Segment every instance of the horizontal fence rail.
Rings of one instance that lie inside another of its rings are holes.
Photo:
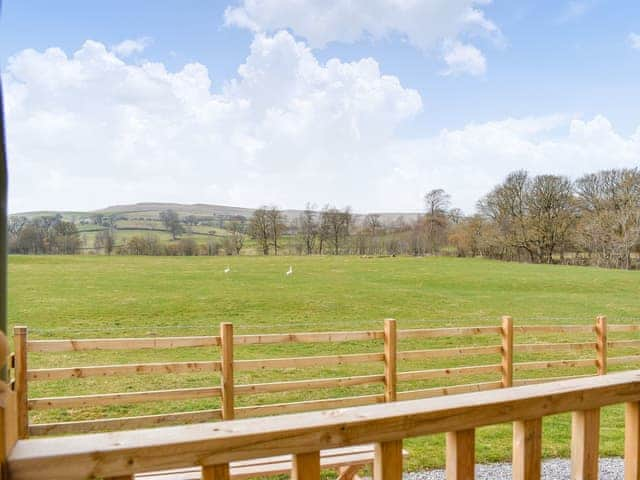
[[[254,459],[292,454],[292,478],[308,480],[320,480],[320,451],[371,444],[375,445],[374,480],[400,480],[402,476],[402,442],[405,438],[446,433],[446,467],[448,480],[474,479],[475,453],[475,429],[513,421],[513,478],[519,480],[540,479],[542,417],[572,412],[571,466],[572,478],[597,479],[600,408],[617,404],[625,404],[625,478],[638,478],[640,459],[640,371],[631,371],[584,379],[578,379],[415,401],[262,418],[226,421],[223,428],[216,428],[210,424],[190,425],[157,429],[17,441],[8,455],[6,468],[12,480],[40,478],[45,471],[48,479],[77,480],[89,478],[132,479],[135,474],[193,467],[201,469],[203,479],[229,479],[229,467]]]
[[[234,335],[231,323],[221,323],[219,336],[30,340],[25,326],[14,329],[15,352],[11,354],[20,437],[117,430],[260,415],[268,415],[361,405],[481,391],[518,385],[529,385],[606,373],[608,366],[640,363],[640,355],[631,354],[611,356],[609,350],[635,349],[640,346],[640,339],[608,340],[608,332],[632,333],[640,331],[637,325],[607,325],[606,318],[600,316],[593,325],[514,325],[511,317],[504,317],[500,326],[397,329],[395,320],[386,320],[382,330]],[[134,375],[189,374],[214,374],[214,386],[76,395],[29,397],[29,383]],[[45,355],[60,352],[184,348],[188,347],[214,348],[215,359],[208,360],[29,369],[27,353]],[[155,402],[187,401],[214,399],[213,409],[146,415],[29,424],[29,412],[57,409],[90,409],[96,407],[121,406]],[[234,346],[358,342],[371,342],[380,347],[378,352],[251,359],[234,359]],[[261,382],[251,381],[253,377],[242,383],[234,379],[236,372],[288,371],[294,369],[333,368],[368,364],[382,372],[359,375]],[[237,406],[236,401],[239,397],[337,389],[346,396],[308,400]],[[496,338],[482,340],[483,345],[400,350],[397,342],[479,336]],[[432,360],[486,357],[485,364],[434,368]],[[382,388],[383,392],[356,396],[349,396],[347,389],[366,386]],[[532,361],[527,355],[563,354],[582,357],[591,353],[590,358],[552,358]],[[540,378],[520,378],[520,374],[546,371],[551,374]],[[552,343],[545,339],[547,334],[562,335],[565,341]],[[571,335],[596,337],[590,341],[572,341]],[[558,378],[558,369],[582,369]],[[420,385],[420,382],[458,383],[444,386]],[[516,335],[526,336],[528,343],[515,343]],[[515,361],[514,355],[523,356],[529,361]],[[592,373],[584,374],[585,369],[592,369]],[[531,344],[531,338],[542,340]],[[475,383],[467,383],[476,376]],[[408,368],[403,362],[412,362]]]

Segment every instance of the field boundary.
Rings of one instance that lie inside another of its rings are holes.
[[[27,327],[14,327],[14,352],[10,357],[13,376],[12,388],[17,398],[19,436],[82,433],[249,417],[355,406],[478,391],[605,374],[608,366],[640,362],[640,355],[609,356],[609,348],[635,348],[640,346],[640,339],[608,340],[608,332],[640,332],[640,326],[623,324],[607,325],[607,318],[599,315],[593,325],[533,325],[515,326],[511,316],[504,316],[499,326],[398,329],[396,319],[386,319],[381,330],[234,335],[232,323],[221,323],[218,336],[29,340]],[[220,382],[205,387],[31,398],[28,393],[31,382],[124,375],[213,373]],[[205,361],[168,362],[31,369],[28,365],[28,355],[99,350],[169,349],[187,347],[214,347],[220,350],[217,358]],[[34,424],[29,423],[29,411],[132,404],[159,401],[189,400],[216,397],[221,408],[154,415]],[[365,342],[382,341],[381,352],[252,359],[234,359],[234,346],[309,343]],[[281,370],[357,364],[378,365],[383,373],[260,383],[238,383],[233,379],[236,372],[275,369]],[[279,403],[237,406],[236,399],[243,396],[324,389],[342,389],[368,385],[382,385],[383,393]],[[482,336],[495,338],[496,344],[399,351],[398,340],[432,338]],[[398,362],[477,356],[494,359],[491,363],[445,368],[422,368],[415,370],[400,370]],[[558,358],[521,362],[514,362],[514,353],[564,353],[593,352],[593,357],[566,359]],[[461,378],[462,384],[407,390],[402,389],[403,382]],[[573,375],[532,378],[515,378],[522,372],[558,369],[584,369]],[[515,343],[515,335],[541,335],[563,334],[567,342]],[[594,335],[593,341],[571,342],[573,334]],[[470,383],[463,382],[479,374],[485,377]],[[585,369],[593,369],[593,373],[583,374]]]

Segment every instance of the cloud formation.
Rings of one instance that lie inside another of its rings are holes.
[[[448,67],[443,73],[445,75],[453,75],[468,74],[474,76],[480,76],[485,74],[486,70],[486,60],[482,52],[472,45],[464,44],[456,41],[446,45],[444,51],[444,60]]]
[[[640,50],[640,34],[632,33],[630,33],[628,37],[629,42],[632,48],[638,50]]]
[[[257,35],[235,79],[214,89],[207,67],[194,62],[173,73],[160,63],[135,63],[120,57],[100,42],[88,41],[70,56],[56,47],[44,51],[24,50],[10,59],[4,77],[11,179],[10,206],[11,212],[47,208],[85,209],[138,201],[200,202],[254,206],[271,202],[287,208],[303,207],[307,201],[352,206],[357,210],[420,210],[423,192],[440,186],[452,193],[454,203],[471,212],[476,200],[513,168],[575,175],[600,168],[637,165],[640,160],[640,129],[631,135],[620,135],[606,118],[579,119],[561,115],[500,120],[408,139],[398,133],[403,123],[411,120],[423,109],[420,93],[403,86],[397,77],[383,74],[374,59],[345,62],[335,59],[320,63],[309,48],[286,32]]]
[[[226,24],[249,29],[258,33],[289,29],[306,40],[312,48],[321,48],[331,42],[343,42],[350,43],[369,38],[377,40],[400,34],[411,45],[425,51],[437,51],[443,54],[451,72],[456,74],[469,73],[476,76],[478,69],[486,69],[484,57],[478,48],[468,44],[464,45],[457,40],[461,35],[471,36],[484,35],[501,42],[502,37],[499,28],[486,16],[482,8],[492,0],[417,0],[401,2],[394,0],[355,0],[347,2],[340,0],[242,0],[238,6],[227,8],[225,14]]]
[[[146,47],[151,44],[151,39],[148,37],[143,37],[136,39],[127,39],[112,47],[112,51],[117,55],[121,57],[128,57],[136,53],[140,53],[144,51]]]

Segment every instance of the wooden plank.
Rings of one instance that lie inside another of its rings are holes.
[[[640,347],[640,339],[634,339],[632,340],[625,340],[607,341],[607,345],[609,349],[616,348],[636,348]]]
[[[402,440],[394,440],[396,441],[380,442],[375,444],[375,457],[373,471],[373,480],[401,480],[403,468],[403,457]]]
[[[562,333],[566,334],[587,333],[594,333],[594,327],[587,325],[531,325],[529,326],[514,326],[514,332],[520,334],[545,333]]]
[[[604,375],[607,371],[607,320],[605,316],[597,316],[595,329],[596,333],[596,367],[598,375]]]
[[[234,336],[234,345],[263,344],[305,343],[342,342],[376,340],[382,340],[384,337],[384,331],[347,331],[339,332],[322,332],[274,334],[240,335]]]
[[[541,476],[541,452],[542,430],[542,418],[536,418],[534,419],[514,421],[513,428],[513,463],[512,461],[513,472],[512,476],[513,480],[540,480]]]
[[[320,452],[318,451],[294,455],[292,461],[292,471],[291,480],[320,480]]]
[[[562,368],[593,367],[597,365],[597,361],[593,359],[579,359],[575,360],[567,359],[562,360],[542,361],[514,363],[514,369],[516,372],[541,369]]]
[[[184,424],[208,422],[222,419],[221,410],[201,410],[203,411],[183,412],[140,416],[78,421],[35,424],[30,425],[29,430],[30,435],[35,436],[90,433],[107,431],[126,430],[155,427],[170,424]]]
[[[459,336],[486,335],[495,334],[499,335],[501,332],[501,327],[485,326],[481,327],[452,327],[440,328],[418,329],[412,329],[398,330],[397,335],[398,339],[421,338],[454,337]]]
[[[475,476],[475,429],[466,429],[466,430],[446,432],[446,480],[472,480]]]
[[[608,325],[608,331],[610,332],[614,332],[618,333],[623,332],[640,332],[640,325],[634,324],[619,324],[615,325]]]
[[[514,386],[536,385],[538,384],[573,379],[588,378],[593,376],[593,374],[586,374],[582,375],[567,376],[551,377],[536,378],[526,379],[520,379],[514,380]]]
[[[233,327],[232,323],[220,323],[220,336],[222,340],[221,357],[221,375],[220,379],[222,391],[222,411],[224,420],[230,420],[234,418],[234,359]]]
[[[230,463],[230,474],[234,480],[242,480],[259,476],[268,476],[291,473],[292,463],[292,454],[276,456]],[[320,464],[322,469],[333,469],[345,465],[354,466],[357,470],[374,462],[374,445],[367,445],[337,449],[328,449],[320,452]],[[194,467],[153,472],[136,475],[136,479],[153,480],[200,480],[201,469]],[[406,455],[405,450],[402,455]]]
[[[412,400],[426,398],[431,398],[440,396],[489,390],[501,388],[503,382],[499,381],[495,381],[493,382],[487,382],[464,385],[458,385],[443,387],[438,387],[400,392],[397,393],[398,400]]]
[[[496,354],[500,354],[502,350],[501,345],[496,345],[492,346],[468,347],[443,348],[396,352],[398,361],[417,360],[439,358],[482,355]]]
[[[315,379],[255,384],[235,385],[234,392],[237,395],[246,395],[270,393],[327,388],[336,388],[377,383],[384,383],[384,375],[370,375],[347,377],[341,377],[321,379]]]
[[[607,361],[608,365],[615,365],[631,363],[640,362],[640,355],[631,355],[627,356],[609,357]]]
[[[199,373],[216,372],[220,370],[220,362],[216,361],[194,361],[192,362],[175,362],[132,364],[78,367],[72,367],[41,369],[33,369],[27,371],[27,377],[28,381],[37,381],[54,380],[72,378],[78,378],[101,377],[123,375],[154,374],[164,374]]]
[[[502,377],[501,379],[503,388],[511,387],[513,383],[513,346],[514,342],[513,331],[513,319],[509,316],[502,316],[501,335],[501,371]]]
[[[15,385],[17,412],[18,438],[22,439],[28,438],[29,434],[28,425],[29,425],[28,406],[28,383],[27,379],[28,365],[27,360],[27,327],[23,326],[14,326],[15,372]]]
[[[579,342],[577,343],[549,343],[527,344],[518,344],[514,345],[514,353],[534,353],[547,352],[570,351],[595,350],[596,346],[595,342]]]
[[[397,359],[396,355],[397,349],[397,344],[396,319],[386,319],[384,323],[384,394],[386,402],[392,402],[396,400],[397,374]]]
[[[422,370],[416,371],[398,372],[397,377],[398,381],[411,381],[432,379],[437,378],[441,378],[449,376],[494,373],[500,373],[502,370],[502,364],[493,364],[491,365],[457,367],[438,369]]]
[[[624,480],[640,480],[640,402],[629,402],[625,404],[625,430],[624,453]]]
[[[574,411],[572,415],[571,461],[571,480],[597,480],[598,476],[600,413],[600,408],[595,408],[586,410]]]
[[[138,338],[113,338],[91,339],[66,339],[44,340],[30,340],[27,344],[28,352],[55,352],[76,351],[101,350],[157,349],[164,348],[220,346],[220,338],[215,336],[190,336],[188,337],[160,337]]]
[[[223,429],[217,424],[187,425],[157,429],[43,439],[21,440],[16,444],[9,461],[9,470],[12,480],[24,480],[38,477],[45,470],[49,479],[80,480],[93,476],[116,475],[205,464],[210,465],[274,455],[305,453],[326,448],[337,448],[383,441],[388,441],[515,421],[524,418],[537,418],[580,409],[593,409],[609,405],[640,400],[640,371],[628,371],[583,379],[422,400],[398,402],[391,408],[388,404],[225,422]]]
[[[230,473],[229,464],[222,464],[220,465],[208,466],[202,467],[202,480],[230,480]]]
[[[359,396],[313,400],[295,402],[239,407],[235,409],[236,418],[247,418],[259,416],[276,415],[316,410],[322,410],[336,408],[342,408],[375,404],[384,402],[384,395],[365,395]]]
[[[28,401],[28,406],[29,410],[42,410],[58,408],[69,408],[88,407],[100,405],[112,405],[131,404],[155,401],[169,401],[189,399],[207,398],[221,395],[221,387],[197,387],[192,388],[135,392],[117,393],[99,394],[76,396],[53,397],[33,398]]]
[[[343,365],[359,363],[371,363],[384,361],[384,353],[364,353],[362,354],[332,355],[326,356],[295,357],[287,358],[267,359],[245,360],[234,361],[234,369],[238,371],[256,370],[274,368],[286,369],[293,368],[303,368],[310,367]]]

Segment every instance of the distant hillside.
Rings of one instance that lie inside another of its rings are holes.
[[[116,216],[123,220],[158,220],[160,211],[170,209],[175,210],[181,217],[192,215],[198,217],[220,217],[227,218],[237,216],[248,218],[253,214],[254,209],[249,208],[209,204],[188,204],[153,202],[145,202],[127,205],[116,205],[93,211],[40,211],[16,213],[10,216],[25,216],[30,218],[60,214],[66,219],[79,223],[85,217],[90,217],[100,214],[111,216]],[[379,213],[382,223],[391,222],[401,216],[407,218],[414,218],[419,213],[413,212],[401,212],[393,213]],[[294,220],[302,214],[303,210],[288,209],[283,211],[289,220]],[[364,212],[353,214],[357,220],[365,216]]]

